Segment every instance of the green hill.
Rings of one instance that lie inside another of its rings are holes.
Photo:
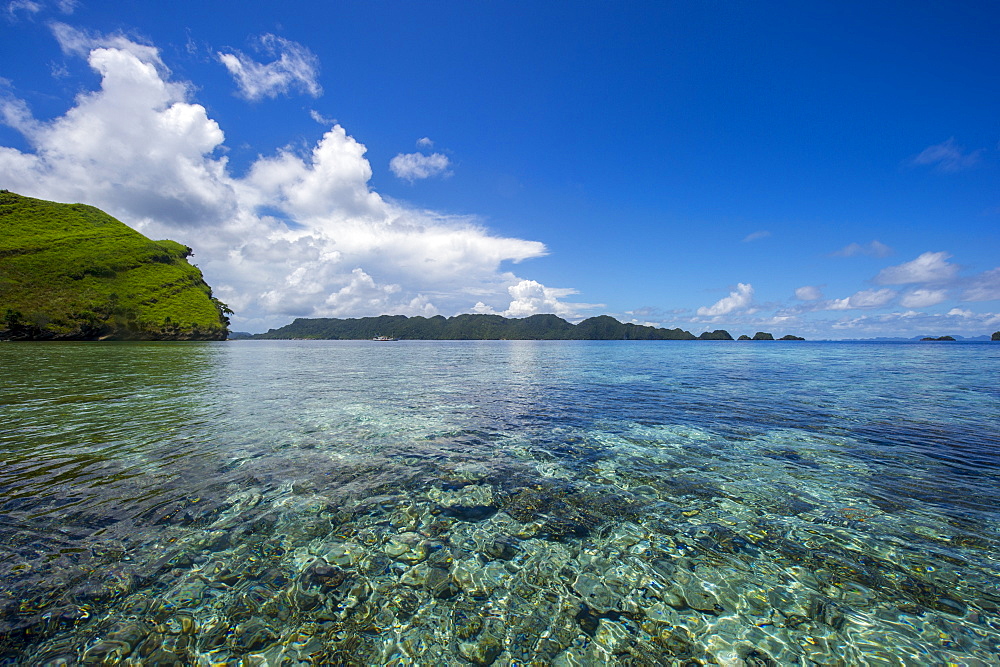
[[[323,318],[297,318],[291,324],[252,337],[258,339],[366,339],[378,336],[388,336],[404,339],[442,340],[694,340],[695,336],[680,329],[665,329],[620,322],[609,316],[592,317],[574,325],[554,315],[541,314],[523,318],[505,318],[499,315],[465,314],[448,318],[436,316],[430,318],[389,315],[351,319]]]
[[[62,204],[26,197],[2,190],[0,194],[0,339],[47,340],[224,340],[228,333],[228,308],[212,296],[211,288],[204,282],[201,271],[186,261],[192,250],[174,241],[152,241],[97,208],[81,204]]]

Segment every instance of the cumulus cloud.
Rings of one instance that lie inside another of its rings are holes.
[[[766,230],[758,230],[747,235],[743,240],[744,243],[750,242],[766,238],[771,236],[771,232]]]
[[[875,278],[875,283],[892,285],[901,284],[943,282],[952,279],[958,270],[958,266],[945,261],[952,256],[945,252],[925,252],[915,259],[900,265],[884,268]]]
[[[852,243],[839,250],[832,253],[833,256],[842,257],[851,257],[859,255],[865,255],[877,257],[886,257],[892,253],[892,249],[878,240],[874,240],[866,244]]]
[[[27,154],[12,149],[0,148],[0,171],[8,188],[23,192],[41,192],[56,200],[112,204],[119,214],[130,220],[159,219],[179,224],[212,218],[216,222],[233,212],[235,192],[225,173],[225,160],[210,157],[224,139],[223,132],[200,105],[188,103],[188,86],[165,80],[166,70],[154,48],[129,42],[126,47],[96,47],[88,52],[89,65],[103,77],[101,91],[79,95],[75,106],[63,116],[44,124],[33,119],[25,103],[17,100],[3,104],[5,120],[24,134],[36,150]],[[58,25],[53,29],[65,49],[74,51],[94,38]],[[123,38],[115,36],[108,41],[121,45]]]
[[[836,299],[829,302],[826,308],[828,310],[843,310],[863,308],[873,308],[885,306],[891,302],[896,296],[897,292],[891,289],[885,288],[878,290],[866,290],[860,291],[849,297],[841,299]]]
[[[370,188],[371,169],[363,145],[336,124],[307,152],[287,148],[258,158],[243,177],[231,173],[224,152],[225,136],[221,127],[193,97],[193,86],[172,80],[156,48],[113,35],[104,38],[57,26],[54,31],[67,52],[82,52],[102,80],[98,89],[79,95],[70,109],[52,121],[35,120],[26,104],[12,95],[4,98],[0,119],[23,133],[32,147],[28,152],[0,146],[0,183],[27,196],[97,205],[153,238],[171,238],[196,248],[196,259],[219,296],[237,311],[236,324],[252,329],[287,323],[288,316],[357,316],[383,313],[422,314],[467,312],[475,302],[510,303],[509,312],[529,312],[532,308],[574,310],[561,302],[572,290],[520,286],[526,282],[503,265],[545,255],[546,247],[537,241],[495,236],[470,216],[448,216],[387,201]]]
[[[911,160],[914,165],[928,166],[933,165],[943,172],[954,172],[971,167],[978,163],[982,149],[970,152],[966,152],[964,148],[955,144],[953,137],[944,142],[927,147]]]
[[[394,303],[393,295],[401,291],[401,287],[396,284],[379,284],[361,268],[354,268],[347,284],[327,297],[319,313],[334,317],[359,312],[368,312],[404,314],[436,315],[437,311],[432,304],[427,303],[422,295],[415,296],[410,304]],[[424,309],[418,308],[418,313],[404,312],[399,311],[408,308],[414,303],[423,303]]]
[[[900,305],[907,308],[923,308],[932,306],[944,302],[948,297],[947,290],[941,289],[936,290],[928,289],[916,289],[903,295],[900,300]]]
[[[390,169],[397,177],[411,182],[436,176],[449,176],[448,168],[450,164],[448,157],[439,153],[427,155],[420,153],[401,154],[392,158],[390,162]]]
[[[481,301],[476,303],[471,311],[481,314],[498,314],[508,317],[525,317],[537,314],[555,314],[566,319],[574,319],[581,316],[581,311],[599,307],[601,304],[590,304],[566,302],[561,300],[578,292],[572,288],[555,288],[547,287],[533,280],[519,280],[508,286],[507,290],[511,300],[506,310],[499,312]]]
[[[511,317],[522,317],[542,313],[554,313],[558,315],[571,315],[574,311],[574,306],[562,303],[559,299],[576,293],[576,290],[563,288],[549,288],[533,280],[522,280],[517,284],[507,288],[512,300],[505,314]]]
[[[823,295],[819,288],[814,286],[804,286],[796,289],[795,294],[796,299],[803,301],[813,301],[822,299]]]
[[[265,34],[258,39],[257,50],[276,59],[267,63],[259,63],[236,49],[231,53],[218,52],[217,56],[236,81],[241,96],[250,101],[257,101],[265,97],[276,98],[279,94],[286,95],[292,90],[298,90],[317,98],[323,92],[318,82],[319,60],[309,49],[295,42],[270,34]]]
[[[736,290],[732,291],[728,296],[721,299],[711,306],[697,308],[697,315],[702,316],[712,317],[726,315],[740,309],[746,309],[752,303],[754,291],[751,284],[738,283]]]
[[[422,137],[416,141],[416,145],[420,148],[429,148],[433,147],[434,143],[429,137]]]

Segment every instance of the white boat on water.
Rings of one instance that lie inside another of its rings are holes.
[[[372,338],[372,341],[379,342],[389,342],[398,341],[398,339],[394,337],[382,336],[377,336]]]

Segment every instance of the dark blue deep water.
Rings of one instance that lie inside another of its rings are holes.
[[[267,664],[846,665],[997,664],[1000,644],[1000,343],[587,342],[248,341],[199,344],[0,344],[0,661],[12,664]]]

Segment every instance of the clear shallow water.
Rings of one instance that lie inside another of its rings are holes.
[[[207,344],[0,344],[0,660],[18,664],[311,664],[996,664],[1000,648],[1000,344],[673,343],[669,342],[250,342]]]

